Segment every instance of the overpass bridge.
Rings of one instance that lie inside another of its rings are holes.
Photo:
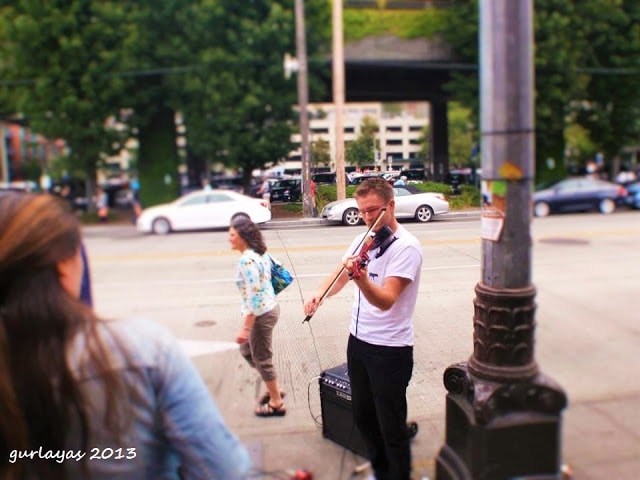
[[[419,38],[408,40],[389,35],[371,36],[345,45],[345,102],[354,102],[377,101],[382,102],[425,101],[430,102],[431,150],[435,179],[442,180],[449,169],[448,146],[447,103],[449,96],[443,87],[451,77],[453,71],[467,72],[471,75],[477,75],[477,66],[455,63],[451,50],[443,40]],[[323,102],[332,102],[331,62],[323,63],[321,71],[314,72],[326,81],[326,97],[316,100]]]

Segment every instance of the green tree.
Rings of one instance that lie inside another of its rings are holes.
[[[197,37],[210,47],[200,50],[198,62],[216,64],[215,72],[203,71],[192,72],[185,85],[185,94],[191,99],[184,111],[188,124],[188,141],[195,153],[243,171],[245,189],[250,186],[252,170],[263,168],[286,157],[293,147],[289,137],[299,126],[297,114],[292,108],[297,102],[296,77],[286,79],[283,74],[282,60],[286,52],[295,53],[295,37],[293,3],[289,1],[257,0],[252,2],[251,8],[235,0],[219,0],[211,4],[210,22],[199,23],[204,31]],[[305,14],[307,26],[307,47],[309,58],[328,46],[330,20],[328,4],[320,0],[305,1]],[[309,86],[312,94],[319,91],[323,84],[316,78],[310,75]],[[204,89],[207,95],[198,95]],[[220,28],[211,28],[211,24]]]
[[[475,126],[472,122],[470,109],[463,107],[456,102],[451,102],[448,107],[449,156],[451,165],[456,165],[460,167],[471,165],[471,153],[475,140],[474,136]]]
[[[5,82],[0,90],[0,111],[20,112],[27,120],[31,129],[50,138],[63,138],[71,150],[69,164],[72,170],[86,172],[87,178],[93,182],[101,153],[110,153],[111,145],[118,140],[117,132],[105,129],[104,121],[114,110],[108,94],[111,89],[108,73],[113,66],[111,47],[120,38],[119,23],[108,2],[90,5],[86,2],[77,2],[69,8],[62,9],[49,2],[25,2],[6,3],[0,9],[0,73]]]
[[[586,48],[584,52],[584,65],[590,74],[584,93],[583,101],[572,103],[572,111],[577,123],[586,128],[592,140],[604,154],[606,160],[616,165],[619,161],[618,156],[623,146],[637,143],[639,131],[637,119],[640,118],[640,98],[637,85],[637,69],[640,64],[640,1],[617,2],[598,0],[586,0],[576,4],[576,11],[582,19],[582,30],[586,40]],[[617,167],[610,164],[612,175],[616,173]]]
[[[294,51],[293,16],[292,5],[287,1],[254,0],[250,7],[231,0],[169,0],[162,2],[143,0],[133,2],[68,0],[63,7],[50,1],[1,2],[0,35],[0,69],[5,80],[0,111],[25,113],[38,131],[53,138],[64,138],[90,178],[95,178],[95,164],[113,143],[104,127],[105,119],[125,109],[134,113],[125,120],[139,140],[138,163],[142,202],[148,205],[174,198],[177,188],[176,113],[184,116],[190,149],[210,162],[221,159],[231,167],[243,168],[247,182],[252,170],[283,157],[290,149],[290,137],[296,118],[291,106],[295,103],[295,80],[284,80],[281,60],[286,51]],[[329,5],[322,0],[311,0],[307,2],[308,42],[310,56],[329,42]],[[315,90],[321,82],[310,78],[310,87]]]
[[[418,154],[419,159],[424,163],[428,171],[432,171],[431,156],[431,129],[429,123],[423,127],[423,128],[419,137],[418,140],[420,147]]]
[[[331,162],[330,145],[328,141],[320,137],[319,139],[311,143],[310,150],[310,162],[313,167],[322,166],[329,166]]]
[[[586,79],[578,71],[585,40],[581,32],[581,18],[576,15],[575,3],[562,0],[536,0],[534,14],[535,48],[535,72],[536,174],[543,179],[559,175],[559,170],[549,172],[546,162],[547,158],[561,159],[564,154],[564,133],[569,102],[579,96]],[[479,17],[477,0],[457,0],[449,11],[443,36],[452,46],[459,62],[469,67],[455,73],[447,88],[454,98],[472,109],[474,118],[478,118],[479,107],[478,72],[471,67],[479,64]]]
[[[345,159],[347,163],[360,167],[364,165],[368,165],[374,163],[375,151],[378,147],[378,142],[375,138],[375,134],[378,130],[378,126],[375,120],[369,116],[365,116],[362,120],[360,134],[357,139],[347,144],[345,148]]]

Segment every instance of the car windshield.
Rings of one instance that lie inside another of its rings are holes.
[[[412,193],[408,190],[404,188],[394,188],[394,196],[398,197],[403,196],[412,195]]]
[[[205,195],[197,195],[186,199],[180,204],[181,207],[197,205],[206,203],[207,200]]]

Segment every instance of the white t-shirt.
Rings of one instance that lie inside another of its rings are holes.
[[[371,304],[355,285],[350,333],[362,341],[376,345],[393,346],[412,346],[414,341],[413,334],[413,316],[418,293],[422,263],[422,248],[417,238],[406,230],[403,226],[399,225],[394,235],[396,238],[381,256],[376,258],[380,248],[372,249],[368,253],[370,259],[367,269],[370,281],[377,285],[383,285],[386,277],[398,277],[410,279],[411,283],[404,289],[400,296],[389,310],[384,311]],[[365,234],[364,233],[355,238],[345,256],[351,256]]]

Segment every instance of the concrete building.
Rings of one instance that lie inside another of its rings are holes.
[[[425,127],[429,125],[429,104],[425,102],[416,102],[397,104],[373,103],[346,103],[344,110],[344,140],[346,145],[360,136],[362,122],[365,117],[371,117],[378,125],[376,136],[380,149],[379,161],[377,165],[384,169],[391,167],[395,169],[406,168],[413,162],[421,163],[418,154],[420,150],[420,138]],[[332,161],[330,168],[335,170],[335,120],[333,103],[310,104],[308,108],[310,129],[309,138],[310,144],[321,139],[329,142]],[[301,169],[301,148],[291,151],[283,167],[290,169]],[[292,142],[298,145],[302,142],[300,133],[292,135]],[[372,157],[371,165],[376,161]]]
[[[66,153],[66,146],[64,140],[51,140],[46,138],[27,127],[18,123],[10,122],[0,122],[0,182],[23,181],[33,177],[35,169],[46,171],[50,166],[52,160]]]

